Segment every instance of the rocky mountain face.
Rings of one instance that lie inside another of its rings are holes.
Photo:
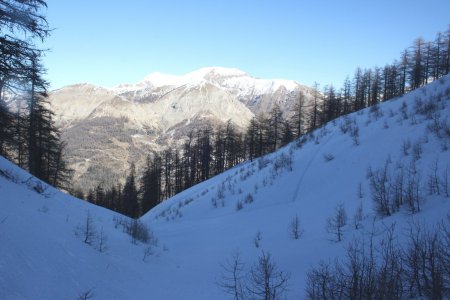
[[[287,116],[291,111],[296,99],[303,94],[307,103],[312,100],[312,90],[291,80],[276,80],[257,79],[237,69],[221,68],[214,67],[201,69],[182,76],[176,76],[157,73],[152,73],[137,84],[124,84],[112,89],[108,89],[88,84],[78,84],[65,87],[50,93],[50,104],[56,116],[56,122],[62,131],[62,137],[67,143],[66,156],[70,166],[75,170],[74,183],[85,191],[102,182],[107,186],[125,177],[131,162],[135,162],[138,169],[144,162],[147,155],[153,151],[159,151],[170,145],[176,146],[186,137],[190,130],[207,124],[215,126],[231,121],[237,128],[243,130],[254,116],[268,113],[276,103]]]

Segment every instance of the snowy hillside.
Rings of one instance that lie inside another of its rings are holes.
[[[336,120],[299,141],[293,143],[268,156],[239,165],[224,173],[189,189],[162,203],[139,220],[151,229],[154,237],[149,244],[137,241],[132,244],[130,236],[122,231],[126,218],[41,185],[4,159],[0,159],[0,299],[74,299],[91,291],[95,299],[231,299],[218,285],[224,273],[223,265],[238,251],[242,260],[244,276],[257,261],[261,253],[270,253],[278,268],[290,275],[285,295],[287,299],[305,299],[306,273],[322,260],[329,261],[345,255],[345,250],[353,238],[372,232],[381,232],[395,223],[398,241],[405,241],[402,234],[412,221],[432,225],[446,217],[450,212],[450,199],[445,189],[450,166],[450,119],[450,75],[402,97]],[[388,217],[375,213],[370,177],[385,167],[393,182],[401,172],[414,176],[419,188],[419,201],[411,207],[404,203]],[[340,204],[346,211],[348,222],[343,228],[343,240],[337,243],[335,234],[326,231],[327,220],[333,215]],[[297,215],[303,231],[299,239],[292,239],[291,222]],[[87,222],[98,232],[90,244],[84,243]],[[440,190],[430,189],[430,178],[438,179]],[[361,207],[362,215],[356,227],[352,219]]]

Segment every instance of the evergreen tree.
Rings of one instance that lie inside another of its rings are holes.
[[[294,134],[292,130],[291,125],[287,120],[284,120],[281,127],[281,141],[280,139],[281,144],[279,145],[284,146],[294,140]]]
[[[133,162],[130,168],[130,172],[127,178],[123,189],[122,196],[122,200],[123,214],[133,218],[138,218],[139,214],[138,193],[136,185],[135,166]]]
[[[267,131],[269,146],[269,152],[273,152],[279,148],[281,141],[281,125],[284,121],[280,107],[278,104],[275,104],[271,111],[269,115],[269,126],[267,127],[268,131]]]
[[[305,112],[305,95],[301,92],[299,92],[298,96],[296,99],[293,110],[292,123],[294,126],[295,131],[294,132],[296,137],[300,137],[304,132]]]
[[[173,155],[172,150],[170,147],[169,149],[165,149],[162,154],[163,162],[163,167],[162,171],[163,175],[163,197],[165,198],[169,198],[174,195],[173,194],[172,176],[173,172]]]
[[[214,166],[214,174],[219,174],[225,171],[225,161],[226,147],[225,130],[222,125],[219,125],[215,130],[213,146]]]
[[[245,140],[248,156],[249,159],[252,160],[258,156],[257,146],[258,144],[258,135],[260,127],[260,126],[256,117],[253,117],[250,121],[249,126],[248,124],[246,133]]]
[[[106,207],[107,203],[106,202],[106,195],[103,187],[103,183],[99,183],[95,189],[95,204],[101,206]]]
[[[144,214],[159,203],[162,199],[161,186],[161,175],[162,171],[161,160],[159,156],[155,155],[152,160],[150,157],[147,157],[147,161],[143,175],[141,179],[140,190],[141,200],[142,214]]]
[[[320,99],[320,94],[318,90],[319,86],[318,83],[314,83],[313,88],[313,98],[312,109],[310,113],[309,120],[309,130],[311,131],[317,128],[321,125],[319,121],[320,113],[319,105]]]

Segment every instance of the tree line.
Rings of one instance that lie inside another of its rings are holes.
[[[161,152],[150,154],[140,176],[137,176],[134,164],[123,188],[120,184],[110,187],[104,187],[101,183],[86,195],[77,191],[77,196],[92,202],[134,217],[140,216],[162,201],[196,184],[223,172],[246,160],[251,160],[273,152],[297,138],[339,117],[400,96],[412,90],[420,87],[449,73],[450,67],[450,28],[444,33],[438,33],[434,41],[426,41],[421,38],[416,39],[410,47],[401,52],[400,58],[382,68],[378,67],[363,70],[358,67],[351,80],[348,76],[339,90],[329,84],[320,91],[317,83],[312,87],[312,98],[308,99],[301,91],[296,96],[292,111],[284,113],[276,103],[269,113],[257,116],[251,119],[246,129],[240,131],[230,120],[225,124],[214,127],[208,126],[191,131],[182,146],[178,148],[169,147]]]
[[[47,105],[47,93],[48,83],[44,78],[45,70],[41,63],[41,60],[45,50],[38,47],[38,43],[43,42],[49,35],[51,31],[42,11],[47,7],[46,2],[42,0],[0,0],[0,155],[6,157],[38,178],[52,185],[63,188],[67,187],[71,173],[63,158],[64,144],[61,140],[59,131],[54,124],[54,115]],[[13,111],[5,102],[12,99],[18,103],[17,110]]]

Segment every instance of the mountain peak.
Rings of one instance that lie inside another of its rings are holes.
[[[201,77],[207,79],[205,78],[212,77],[234,77],[249,76],[248,74],[236,68],[218,67],[205,67],[189,73],[184,76],[189,77]]]
[[[149,85],[155,87],[168,86],[180,86],[185,85],[189,83],[197,83],[203,81],[214,81],[222,78],[239,77],[246,76],[251,77],[246,73],[236,68],[214,67],[206,67],[188,73],[183,75],[174,75],[158,72],[154,72],[148,75],[141,81],[136,85]]]

